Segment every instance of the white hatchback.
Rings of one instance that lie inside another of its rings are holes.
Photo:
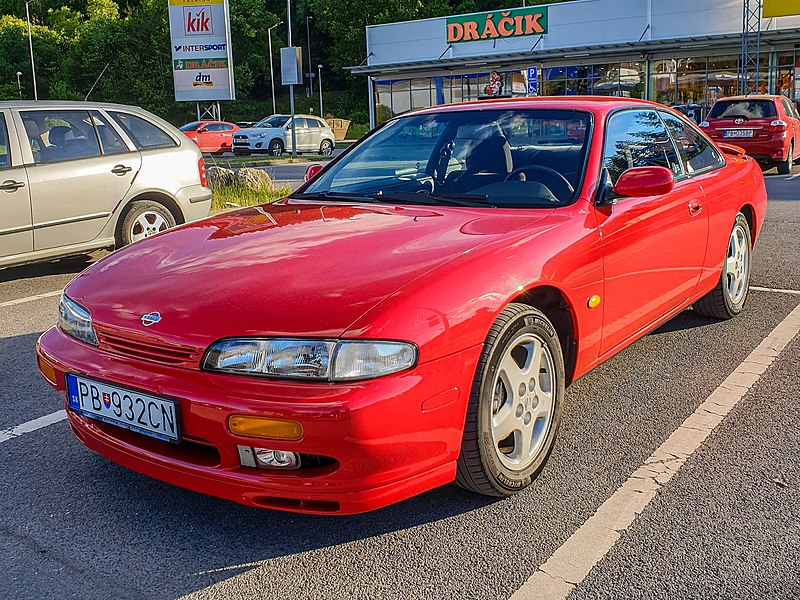
[[[240,130],[235,133],[233,139],[233,150],[236,155],[247,155],[257,153],[267,153],[274,156],[281,156],[284,152],[292,150],[292,121],[290,115],[273,115],[262,120],[252,127]],[[333,132],[329,126],[324,120],[312,115],[295,115],[294,124],[298,153],[317,153],[324,156],[330,155],[335,147],[335,140]]]

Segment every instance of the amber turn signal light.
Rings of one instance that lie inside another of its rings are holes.
[[[288,440],[292,441],[301,439],[303,436],[303,428],[301,424],[296,421],[240,415],[233,415],[229,417],[228,426],[231,433],[238,435],[263,439],[284,440]]]
[[[57,385],[55,368],[46,361],[41,355],[37,355],[37,361],[39,370],[42,375],[51,385],[55,386]]]

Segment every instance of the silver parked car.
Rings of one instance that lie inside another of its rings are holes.
[[[283,152],[292,150],[291,119],[290,115],[273,115],[264,119],[251,127],[235,132],[233,138],[233,153],[239,155],[248,155],[254,153],[268,153],[274,156],[281,156]],[[325,120],[315,116],[298,114],[294,120],[298,153],[308,152],[313,153],[318,153],[324,156],[330,155],[335,147],[335,140],[333,132]]]
[[[39,101],[35,102],[0,102],[0,267],[86,252],[101,248],[122,246],[162,231],[172,226],[207,216],[213,193],[206,187],[204,159],[197,147],[177,129],[149,112],[131,106],[84,102]]]

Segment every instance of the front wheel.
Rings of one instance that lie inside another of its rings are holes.
[[[117,240],[117,246],[121,247],[154,235],[175,226],[175,219],[171,212],[163,205],[157,202],[146,200],[132,202],[120,225]]]
[[[477,369],[470,396],[456,478],[456,485],[487,496],[506,497],[527,487],[542,469],[553,448],[561,416],[565,382],[564,364],[560,343],[554,327],[543,313],[529,306],[513,303],[501,312],[487,336]]]
[[[276,157],[280,157],[284,151],[284,147],[281,141],[276,139],[271,142],[269,146],[269,154]]]
[[[789,148],[787,159],[784,161],[780,161],[776,163],[778,173],[782,175],[786,175],[790,174],[793,166],[793,160],[794,148],[792,143]]]
[[[704,316],[720,319],[730,319],[740,314],[744,307],[748,296],[749,288],[752,245],[749,223],[742,213],[738,213],[729,240],[726,256],[719,281],[714,289],[699,300],[693,306],[694,311]]]

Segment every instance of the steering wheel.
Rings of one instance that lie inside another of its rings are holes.
[[[565,196],[573,194],[575,190],[571,183],[559,172],[551,168],[540,165],[527,165],[512,170],[505,179],[505,181],[509,181],[513,180],[514,176],[518,175],[527,171],[537,171],[551,177],[555,177],[558,184],[565,186],[568,193],[563,195]],[[540,183],[546,184],[540,181]],[[534,177],[533,179],[538,180]]]

